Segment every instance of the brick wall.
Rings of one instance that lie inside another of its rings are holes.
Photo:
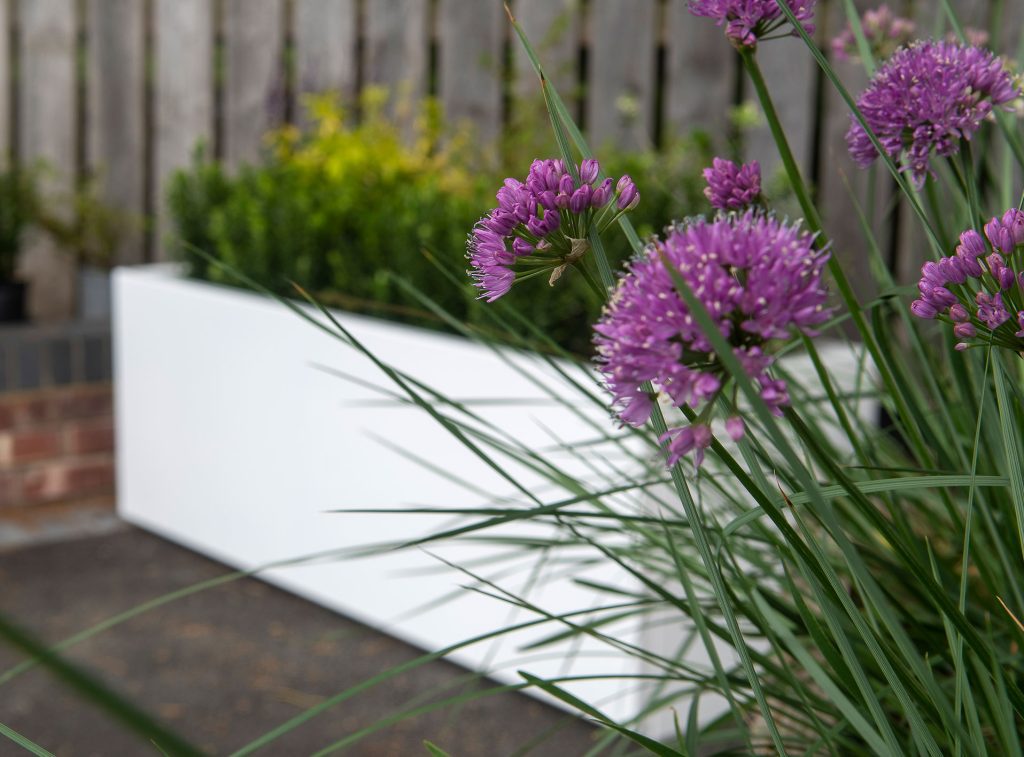
[[[114,439],[111,384],[74,385],[24,392],[0,394],[0,509],[47,503],[69,503],[112,498],[114,490]]]
[[[6,326],[0,329],[0,516],[26,511],[26,506],[88,503],[112,504],[114,489],[114,441],[110,360],[110,328],[107,322],[75,322],[51,326]]]

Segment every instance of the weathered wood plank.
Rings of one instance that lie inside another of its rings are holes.
[[[802,40],[791,36],[759,44],[757,58],[791,148],[805,178],[809,177],[813,144],[814,118],[814,88],[816,65]],[[766,122],[746,133],[745,158],[759,160],[763,174],[768,181],[782,167],[778,151]],[[746,82],[746,99],[756,102],[756,95],[748,78]]]
[[[653,0],[592,0],[590,7],[589,72],[587,90],[586,128],[594,148],[610,143],[625,148],[643,147],[653,141],[657,31],[656,26],[658,6]]]
[[[441,0],[438,10],[439,67],[439,95],[446,117],[453,123],[469,121],[473,124],[477,135],[486,142],[491,142],[500,135],[502,123],[502,50],[506,18],[500,3],[475,0]]]
[[[850,109],[829,81],[824,83],[822,105],[822,131],[818,161],[820,167],[817,182],[818,202],[826,230],[832,240],[834,253],[861,299],[869,298],[875,289],[868,265],[868,246],[853,205],[855,199],[872,223],[872,231],[884,258],[890,254],[893,218],[889,208],[894,183],[882,164],[872,172],[858,167],[849,155],[845,136],[851,124]],[[834,3],[820,10],[817,19],[822,47],[830,52],[829,41],[846,27],[847,17],[842,3]],[[868,79],[863,64],[858,60],[838,61],[833,60],[832,64],[848,91],[856,97],[867,87]],[[865,207],[869,195],[868,188],[872,175],[874,179],[872,207]],[[858,0],[857,7],[861,11],[874,6],[871,0]]]
[[[100,200],[126,217],[117,249],[113,251],[114,261],[120,263],[143,262],[145,252],[141,221],[145,208],[145,125],[144,102],[145,50],[144,6],[136,0],[88,0],[86,26],[88,59],[87,118],[87,162],[91,173],[98,178]]]
[[[168,219],[165,197],[168,178],[175,171],[190,164],[193,152],[200,140],[206,144],[208,155],[212,155],[214,132],[214,80],[213,57],[214,25],[213,4],[206,0],[156,0],[154,16],[154,53],[156,68],[156,80],[154,96],[154,171],[152,177],[157,219],[156,258],[165,259],[172,248],[167,242],[173,227]]]
[[[582,25],[580,0],[518,0],[515,4],[515,16],[537,53],[548,77],[570,108],[575,109],[580,98],[579,65],[580,37]],[[521,43],[514,34],[512,39],[515,81],[513,90],[517,97],[526,102],[537,102],[541,96],[537,77]]]
[[[76,168],[76,119],[75,52],[76,10],[74,0],[21,0],[18,7],[20,72],[18,97],[19,145],[20,159],[27,164],[42,160],[49,168],[43,188],[48,196],[65,200],[59,209],[71,212],[67,197],[74,185]],[[53,321],[71,317],[74,306],[74,267],[72,259],[48,238],[33,233],[27,240],[19,262],[19,276],[29,283],[28,309],[31,317],[36,320]]]
[[[665,93],[665,117],[669,134],[683,132],[696,128],[704,129],[715,135],[722,135],[728,127],[728,114],[734,103],[734,92],[737,62],[734,49],[718,28],[707,19],[694,17],[688,10],[689,0],[669,0],[666,10],[666,41],[667,49]]]
[[[286,95],[284,61],[284,7],[281,0],[226,0],[224,8],[224,26],[225,52],[223,156],[229,167],[258,159],[266,132],[283,123],[286,106]]]
[[[12,147],[11,142],[11,122],[13,115],[11,111],[11,95],[9,87],[11,74],[10,65],[10,52],[9,42],[10,38],[11,10],[10,0],[0,0],[0,171],[7,166]]]
[[[296,89],[299,99],[295,112],[304,120],[303,94],[330,92],[337,92],[345,104],[351,103],[357,92],[357,9],[355,0],[296,0],[294,11],[295,59],[297,72]]]
[[[427,91],[429,29],[428,24],[429,4],[420,0],[365,0],[364,55],[365,83],[387,87],[393,98],[393,103],[402,100],[419,100]]]

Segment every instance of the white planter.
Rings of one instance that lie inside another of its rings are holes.
[[[327,511],[340,508],[482,505],[482,496],[413,463],[375,438],[375,434],[489,492],[511,494],[511,487],[417,407],[381,404],[380,394],[322,370],[324,365],[394,391],[395,387],[371,362],[268,298],[178,277],[173,266],[118,268],[114,274],[114,328],[119,512],[125,519],[236,567],[247,569],[315,553],[420,536],[437,530],[445,522],[435,516],[336,514]],[[422,551],[413,548],[366,559],[335,560],[268,570],[262,578],[431,651],[534,617],[476,593],[456,590],[472,580]],[[521,398],[523,405],[473,407],[512,437],[541,449],[553,445],[548,428],[566,443],[594,438],[595,432],[490,351],[465,340],[339,312],[338,317],[383,360],[457,399]],[[525,643],[564,628],[549,624],[459,650],[450,658],[502,681],[519,683],[517,668],[542,676],[630,673],[640,670],[633,659],[592,640],[538,658],[517,650]],[[568,577],[542,577],[528,598],[553,614],[587,609],[610,601],[572,583]],[[616,717],[627,717],[637,706],[619,679],[566,686]],[[478,562],[502,550],[482,545],[430,545],[429,550],[484,574],[494,572]],[[635,589],[635,582],[608,564],[586,571],[593,580]],[[508,356],[535,377],[550,382],[549,371],[533,358]],[[608,415],[595,404],[582,402],[580,410],[610,429]],[[530,573],[525,567],[501,585],[522,593]],[[621,625],[608,629],[625,641],[638,642],[639,628]],[[538,533],[538,526],[521,526],[501,533]],[[458,598],[423,609],[429,603],[454,591]],[[549,501],[566,496],[547,489]]]
[[[323,369],[342,371],[368,384],[398,391],[372,362],[268,298],[178,277],[173,265],[116,269],[114,276],[114,358],[118,446],[118,510],[125,519],[238,568],[251,569],[276,561],[388,541],[412,540],[451,525],[435,516],[330,513],[339,508],[478,507],[487,503],[480,491],[511,496],[510,502],[526,508],[529,502],[418,407],[381,402],[381,394]],[[438,561],[435,554],[486,575],[505,568],[500,547],[462,542],[392,552],[368,558],[322,561],[261,572],[264,579],[431,651],[538,616],[459,587],[473,580]],[[540,450],[552,447],[552,434],[567,444],[596,438],[595,429],[550,398],[527,377],[558,386],[552,371],[535,358],[504,354],[525,376],[492,351],[462,339],[340,312],[336,317],[381,360],[459,401],[518,398],[517,405],[473,404],[472,409],[514,439]],[[555,622],[455,651],[450,658],[503,682],[520,682],[519,668],[542,677],[649,673],[634,658],[588,638],[534,655],[518,651],[523,645],[564,628]],[[555,565],[536,576],[528,599],[554,616],[617,601],[580,587]],[[564,686],[617,719],[630,718],[642,702],[634,687],[619,678]],[[602,628],[622,641],[671,655],[687,629],[683,623],[647,632],[634,622]],[[857,386],[857,358],[846,345],[833,343],[820,348],[842,392]],[[606,560],[585,570],[588,579],[638,592],[639,583]],[[604,407],[563,391],[580,404],[575,409],[603,429],[614,428]],[[516,593],[526,592],[533,555],[499,584]],[[380,438],[475,486],[475,492],[404,457]],[[555,535],[554,526],[521,525],[487,533]],[[785,360],[795,375],[814,376],[808,358],[798,355]],[[701,702],[701,721],[715,717],[723,708],[713,697]],[[672,719],[652,719],[645,728],[654,733],[672,733]],[[548,503],[569,496],[543,484],[536,489]],[[556,461],[578,475],[593,476],[563,455]],[[699,647],[686,657],[694,665],[708,662]],[[540,480],[515,468],[516,476],[533,488]],[[864,419],[874,418],[874,403],[860,403]]]

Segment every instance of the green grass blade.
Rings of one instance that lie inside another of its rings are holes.
[[[55,757],[52,753],[43,748],[18,732],[2,723],[0,723],[0,735],[5,737],[26,751],[39,757]]]

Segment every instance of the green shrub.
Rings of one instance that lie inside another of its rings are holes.
[[[13,168],[9,170],[0,172],[0,282],[10,281],[14,279],[18,253],[22,236],[25,230],[35,217],[38,205],[38,197],[34,173],[23,169]]]
[[[345,115],[330,97],[310,100],[311,127],[305,134],[290,126],[269,135],[265,158],[260,165],[247,165],[230,175],[198,149],[192,168],[174,175],[169,188],[169,208],[192,276],[232,284],[231,275],[208,263],[195,247],[235,268],[271,290],[290,295],[293,280],[327,303],[433,327],[441,324],[392,274],[407,280],[459,320],[477,324],[475,292],[464,275],[466,237],[482,211],[490,205],[505,173],[482,157],[468,133],[445,131],[435,105],[421,107],[413,123],[404,125],[385,116],[385,94],[370,89],[361,101],[362,117],[358,125],[348,125]],[[708,151],[706,140],[689,140],[668,154],[611,155],[605,162],[608,172],[641,175],[660,191],[647,193],[634,217],[642,234],[656,232],[657,219],[676,217],[701,210],[699,170]],[[556,308],[546,310],[537,325],[573,351],[585,354],[590,350],[587,325],[593,320],[599,303],[580,277],[569,274],[558,285],[570,288],[572,296],[560,297]],[[517,288],[514,297],[527,298],[548,284],[537,279]],[[531,157],[507,158],[509,174],[525,174]],[[629,253],[626,246],[609,252],[617,260]]]

